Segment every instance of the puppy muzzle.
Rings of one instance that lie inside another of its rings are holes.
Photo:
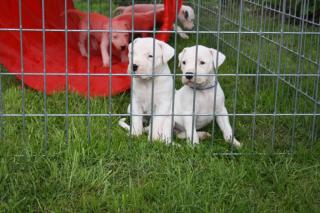
[[[187,21],[183,23],[184,28],[188,30],[192,30],[194,27],[194,23],[190,21]]]
[[[126,47],[128,46],[124,45],[122,46],[121,47],[121,51],[124,51],[128,48]]]
[[[132,75],[133,78],[138,78],[144,80],[148,80],[152,78],[151,74],[143,73],[139,72],[137,68],[136,67],[132,67],[132,66],[128,69],[128,73]]]
[[[187,72],[185,73],[185,77],[188,81],[189,80],[193,79],[194,74],[191,72]]]
[[[194,73],[189,73],[187,72],[182,78],[182,83],[185,85],[195,87],[201,87],[207,83],[207,78],[206,78],[202,76],[195,76]]]

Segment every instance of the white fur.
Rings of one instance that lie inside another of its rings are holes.
[[[189,37],[186,33],[182,32],[184,30],[182,29],[191,30],[195,27],[194,26],[195,14],[193,8],[189,6],[185,5],[182,5],[179,11],[177,19],[178,19],[178,23],[181,24],[182,27],[181,28],[178,24],[176,27],[175,23],[173,26],[175,30],[176,29],[181,38],[186,39],[190,38]]]
[[[131,119],[132,127],[132,134],[136,136],[140,135],[144,132],[143,121],[143,116],[140,114],[150,114],[153,108],[154,115],[151,119],[153,127],[151,136],[151,131],[149,131],[149,138],[156,140],[160,139],[170,143],[171,141],[171,114],[173,82],[172,76],[157,76],[153,77],[154,87],[154,96],[153,105],[151,105],[152,89],[152,73],[157,74],[171,74],[169,67],[167,63],[174,55],[174,49],[164,42],[157,40],[154,41],[153,38],[136,38],[129,46],[129,53],[128,55],[129,59],[128,72],[133,74],[132,97],[132,106],[133,107],[128,106],[128,113],[132,107],[132,112],[133,115]],[[132,69],[134,63],[138,68],[134,73]],[[155,48],[153,56],[153,45]],[[157,115],[166,115],[164,116],[155,116]],[[131,52],[133,47],[133,55]],[[125,128],[125,124],[121,126]],[[154,67],[154,71],[152,72],[153,67]]]
[[[193,78],[188,80],[185,75],[182,77],[183,87],[176,92],[175,99],[175,107],[174,114],[181,114],[187,116],[175,116],[175,129],[179,132],[178,137],[185,137],[189,140],[192,140],[194,144],[198,144],[200,139],[206,136],[210,136],[204,132],[196,132],[200,129],[211,123],[213,120],[213,116],[194,116],[194,128],[192,127],[193,117],[192,119],[193,107],[193,88],[196,87],[194,114],[213,114],[213,110],[215,107],[215,113],[220,115],[216,116],[217,122],[223,134],[225,140],[236,147],[240,147],[240,143],[236,138],[232,138],[232,129],[227,115],[228,113],[225,104],[225,98],[224,93],[219,83],[216,81],[215,76],[197,76],[195,81],[194,73],[195,75],[195,65],[197,62],[197,75],[213,73],[215,72],[215,68],[219,67],[225,60],[226,56],[217,50],[198,45],[198,55],[196,60],[196,46],[185,48],[179,55],[179,64],[184,75],[187,73],[193,75]],[[215,84],[215,87],[211,88],[209,87]],[[216,98],[215,95],[215,89],[216,91]]]
[[[177,26],[173,26],[178,32],[178,33],[182,38],[187,39],[190,37],[185,33],[180,31],[183,31],[183,29],[190,30],[194,28],[195,13],[192,7],[183,4],[178,12],[178,16],[177,17],[178,23],[183,27]],[[134,7],[135,12],[143,12],[147,11],[154,10],[154,5],[152,4],[135,4]],[[116,7],[115,13],[123,14],[128,13],[132,13],[132,6],[121,6],[117,8]],[[164,8],[163,4],[157,4],[156,6],[156,10],[160,9],[164,9]]]
[[[192,7],[186,5],[182,5],[178,15],[178,19],[179,21],[185,29],[189,29],[190,30],[194,28],[194,25],[195,15],[194,11]]]

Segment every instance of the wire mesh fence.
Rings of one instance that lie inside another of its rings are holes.
[[[320,104],[319,80],[320,76],[320,3],[316,0],[284,0],[280,1],[262,0],[195,0],[182,3],[193,7],[195,14],[194,29],[177,32],[177,28],[165,33],[172,33],[169,43],[177,52],[169,64],[173,79],[173,88],[178,89],[182,87],[181,79],[183,75],[178,66],[178,54],[183,48],[201,44],[208,47],[216,49],[226,55],[226,60],[223,66],[219,67],[213,75],[221,85],[226,97],[226,105],[233,133],[244,146],[243,152],[258,153],[270,150],[275,153],[292,152],[298,145],[311,146],[319,142]],[[127,133],[118,126],[119,117],[148,116],[152,119],[158,116],[167,116],[153,113],[153,107],[150,113],[132,114],[132,91],[118,96],[112,96],[112,76],[129,76],[133,85],[133,75],[129,73],[114,74],[111,56],[109,60],[110,67],[107,73],[90,73],[91,63],[91,55],[89,49],[87,60],[87,73],[83,74],[75,73],[69,70],[68,42],[72,33],[77,33],[82,30],[68,29],[68,19],[65,15],[65,29],[48,29],[45,24],[45,7],[46,1],[42,0],[42,29],[28,29],[23,26],[22,4],[19,0],[19,28],[0,28],[1,32],[18,31],[20,36],[20,57],[21,71],[7,73],[3,67],[0,77],[0,115],[1,137],[6,138],[6,123],[13,122],[12,118],[19,121],[21,140],[27,140],[31,134],[39,134],[39,138],[44,141],[45,147],[49,146],[50,140],[56,137],[51,125],[59,124],[64,130],[62,138],[67,143],[71,141],[75,134],[72,125],[80,125],[78,131],[86,132],[84,140],[90,143],[95,141],[100,130],[94,128],[96,120],[103,119],[106,142],[117,141],[119,136]],[[42,35],[42,61],[46,61],[46,34],[59,31],[65,35],[65,70],[48,74],[45,62],[41,73],[24,72],[24,48],[23,37],[26,32],[39,31]],[[37,103],[40,107],[33,107],[34,102],[28,98],[28,93],[33,93],[24,86],[24,75],[65,76],[66,89],[64,94],[55,97],[47,96],[47,83],[45,77],[42,82],[44,90]],[[113,12],[117,6],[147,2],[145,1],[124,1],[80,0],[74,2],[77,8],[88,13],[95,11],[111,17],[116,16]],[[5,96],[10,84],[5,80],[21,73],[20,107],[12,110],[6,106],[10,100]],[[100,102],[90,97],[91,77],[108,76],[109,97]],[[223,137],[214,121],[217,117],[226,115],[212,112],[212,114],[197,114],[193,109],[193,127],[200,116],[209,116],[215,119],[203,129],[212,135],[205,143],[219,145]],[[69,77],[81,75],[87,77],[87,89],[86,98],[78,99],[68,93]],[[143,31],[117,31],[130,33],[130,40],[134,41],[134,33],[149,33],[153,38],[161,31],[153,26],[153,30]],[[172,110],[168,115],[172,117],[171,127],[175,126],[174,117],[187,115],[174,114],[175,90],[172,90]],[[217,149],[218,154],[237,154],[243,150],[229,148]],[[40,118],[41,129],[30,129],[30,123],[38,122]],[[132,126],[130,125],[127,141],[140,140],[132,137]],[[90,33],[95,32],[87,29],[87,45],[92,46]],[[190,39],[180,39],[180,32],[186,33]],[[154,82],[152,84],[151,106],[154,101]],[[112,37],[110,37],[109,44],[110,55],[112,56]],[[112,28],[111,18],[108,31],[118,32]],[[154,26],[156,25],[156,9],[154,5]],[[186,143],[173,135],[174,141]],[[64,1],[65,12],[68,10],[67,1]],[[157,74],[152,71],[152,81]],[[193,91],[195,103],[197,90]],[[131,110],[127,113],[127,107],[130,103]],[[134,25],[134,13],[132,13],[132,25]],[[134,59],[134,51],[128,56]],[[162,3],[155,0],[147,3]],[[149,130],[153,131],[152,121]],[[90,26],[90,17],[87,22]],[[198,75],[195,66],[196,78]],[[153,58],[153,71],[155,62]],[[174,24],[178,24],[177,18]]]
[[[251,129],[251,133],[249,137],[255,141],[261,140],[260,122],[271,121],[265,131],[272,133],[266,135],[273,149],[278,144],[287,141],[291,150],[297,142],[306,141],[309,145],[318,140],[318,124],[319,88],[319,22],[318,1],[287,1],[225,1],[217,6],[208,1],[204,1],[199,5],[204,17],[208,22],[201,25],[205,31],[212,31],[212,45],[219,45],[222,52],[229,52],[231,57],[235,57],[236,61],[232,75],[229,79],[233,79],[234,87],[232,104],[234,108],[233,117],[243,113],[238,111],[239,108],[252,117],[251,127],[247,126],[246,130]],[[249,104],[246,108],[238,106],[245,103]],[[304,136],[299,133],[303,128]],[[282,132],[283,124],[286,130]],[[210,22],[207,17],[211,17]]]

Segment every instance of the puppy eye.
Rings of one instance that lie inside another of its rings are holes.
[[[182,64],[185,65],[186,63],[186,61],[182,61]]]
[[[200,61],[200,64],[203,65],[206,63],[204,61]]]
[[[153,55],[148,55],[149,58],[153,58]]]
[[[119,37],[117,36],[113,36],[113,39],[117,39]]]

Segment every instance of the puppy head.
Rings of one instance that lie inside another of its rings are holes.
[[[218,51],[214,49],[205,47],[201,45],[198,45],[198,54],[196,59],[196,50],[197,46],[187,47],[189,48],[184,48],[178,57],[179,59],[179,65],[181,68],[183,74],[182,81],[183,84],[191,86],[195,85],[196,86],[204,86],[207,84],[212,82],[212,78],[216,78],[213,76],[198,76],[201,75],[205,75],[210,73],[213,71],[223,63],[225,59],[225,55]],[[195,79],[195,69],[197,65],[197,76]]]
[[[184,29],[186,29],[190,30],[194,28],[194,22],[195,16],[194,11],[190,6],[182,5],[178,15],[178,19],[181,24],[182,24]]]
[[[171,46],[164,42],[151,38],[136,38],[133,42],[129,44],[128,50],[129,50],[128,56],[129,60],[128,71],[130,73],[148,75],[146,76],[139,76],[140,78],[145,79],[149,79],[151,78],[153,67],[154,69],[154,73],[161,71],[161,69],[174,55],[174,50]],[[155,47],[155,49],[152,48]]]
[[[112,43],[115,47],[117,49],[121,51],[123,51],[127,50],[128,45],[129,41],[129,33],[127,32],[112,32]],[[117,30],[129,30],[129,26],[126,22],[122,21],[114,21],[112,24],[112,29]]]

